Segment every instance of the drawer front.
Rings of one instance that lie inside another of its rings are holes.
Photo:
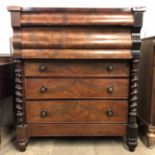
[[[131,49],[132,47],[132,42],[131,31],[132,30],[124,28],[119,29],[100,28],[81,28],[71,28],[67,27],[55,28],[49,27],[51,28],[36,28],[38,27],[32,28],[23,28],[19,29],[15,29],[14,31],[13,38],[13,45],[14,49],[67,49]],[[19,44],[21,45],[19,48]]]
[[[50,101],[27,101],[26,105],[27,111],[27,122],[30,123],[65,123],[63,122],[70,123],[80,123],[84,122],[91,123],[123,123],[127,122],[128,106],[128,104],[126,100],[122,101],[122,100],[113,101],[109,100],[80,100],[82,101],[76,100],[54,100]]]
[[[93,76],[100,77],[112,76],[119,77],[128,77],[129,74],[128,63],[127,61],[109,61],[105,60],[99,61],[86,61],[88,60],[82,61],[75,61],[77,60],[71,61],[72,60],[68,61],[56,61],[52,60],[54,61],[26,61],[25,64],[25,76],[79,76],[88,76],[95,77]]]
[[[90,9],[73,9],[75,10],[71,9],[66,8],[68,9],[63,9],[63,11],[59,9],[55,9],[53,12],[51,8],[50,11],[51,12],[45,11],[40,11],[39,13],[34,11],[28,12],[22,12],[20,17],[21,21],[21,25],[36,25],[42,26],[49,25],[75,25],[98,25],[106,26],[110,25],[121,26],[127,25],[125,26],[132,26],[134,22],[133,14],[132,14],[131,10],[123,11],[123,13],[120,13],[120,10],[118,9],[113,10],[107,9],[111,11],[101,11],[99,8],[99,11],[96,9],[90,11]]]
[[[26,98],[29,99],[50,99],[55,98],[59,99],[64,98],[69,98],[74,99],[79,98],[83,99],[84,98],[105,98],[116,98],[127,99],[128,95],[128,79],[26,79],[25,83],[26,91]]]

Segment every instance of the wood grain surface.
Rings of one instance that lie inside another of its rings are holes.
[[[118,101],[108,100],[60,100],[54,100],[50,101],[27,101],[26,105],[27,111],[27,122],[30,123],[127,123],[128,115],[128,106],[127,101],[121,100]],[[108,115],[109,110],[113,114],[109,115]]]
[[[25,89],[26,99],[54,99],[69,98],[73,99],[80,98],[78,99],[93,98],[109,98],[118,99],[122,98],[123,99],[127,99],[128,97],[128,79],[26,79],[25,82]],[[44,93],[40,92],[42,88],[46,88],[47,89]],[[111,86],[113,90],[109,94],[108,90]]]
[[[54,76],[60,77],[58,76],[65,77],[128,77],[129,75],[129,65],[127,61],[125,60],[115,60],[117,61],[111,60],[69,60],[71,61],[65,60],[48,60],[50,61],[41,60],[35,61],[31,60],[27,60],[26,62],[25,60],[25,66],[24,68],[25,72],[25,76],[30,76],[30,77],[34,76],[38,76],[43,77],[49,76],[56,77]]]
[[[22,28],[22,30],[15,30],[14,32],[13,41],[13,45],[15,49],[16,49],[20,48],[19,44],[21,44],[22,48],[27,49],[50,49],[48,48],[65,49],[69,48],[72,49],[82,49],[80,48],[87,49],[130,49],[132,45],[131,35],[131,31],[127,29],[107,29],[101,28],[97,29],[81,28],[45,28]]]
[[[127,132],[127,128],[126,124],[62,124],[57,123],[53,124],[28,124],[28,130],[29,136],[33,137],[40,136],[38,137],[47,136],[84,136],[125,136]]]

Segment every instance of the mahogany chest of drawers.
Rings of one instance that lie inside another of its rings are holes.
[[[140,87],[139,88],[139,96],[138,115],[140,136],[141,138],[145,143],[148,147],[153,147],[155,143],[155,37],[150,37],[148,38],[144,38],[142,41],[140,62],[139,65],[139,71],[140,69],[139,76],[140,78],[139,83]]]
[[[17,144],[20,150],[25,150],[29,137],[40,136],[126,136],[128,147],[133,152],[137,144],[137,121],[136,121],[138,93],[138,65],[140,42],[140,31],[142,23],[143,8],[115,8],[111,9],[105,8],[101,9],[59,8],[33,8],[7,7],[11,14],[11,18],[13,30],[13,52],[16,65],[15,70],[15,95],[16,117],[16,134]]]

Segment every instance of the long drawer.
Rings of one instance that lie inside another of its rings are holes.
[[[129,69],[128,62],[126,61],[120,60],[122,61],[112,60],[97,60],[99,61],[93,60],[77,60],[71,61],[73,60],[68,61],[62,60],[49,60],[43,61],[45,60],[33,61],[29,60],[24,63],[25,67],[25,76],[70,76],[80,76],[103,77],[110,77],[108,76],[117,77],[128,77],[129,73]]]
[[[87,27],[88,28],[74,28],[66,27],[64,28],[28,28],[16,29],[14,30],[13,41],[13,47],[16,49],[28,49],[81,49],[130,49],[132,48],[132,44],[131,31],[125,28],[119,29],[99,28],[95,28],[91,29]]]
[[[27,115],[27,122],[30,123],[87,123],[126,123],[127,121],[128,109],[128,105],[127,100],[119,100],[115,101],[111,100],[52,100],[50,101],[27,101],[26,106],[27,111],[26,117]]]
[[[128,79],[80,79],[74,78],[76,79],[26,79],[25,82],[25,87],[26,98],[29,99],[59,99],[63,98],[63,99],[67,98],[74,99],[78,98],[82,99],[86,99],[91,98],[91,99],[96,98],[108,98],[119,99],[119,98],[123,99],[127,99],[128,97]]]
[[[114,8],[110,9],[91,9],[92,10],[88,9],[84,8],[85,9],[79,8],[74,9],[69,8],[58,9],[51,8],[50,11],[46,11],[49,9],[45,9],[43,10],[38,12],[37,10],[33,11],[26,9],[23,8],[22,10],[23,10],[20,16],[22,26],[27,26],[27,25],[31,26],[31,25],[35,26],[37,25],[41,26],[52,25],[66,25],[64,26],[71,25],[99,25],[106,26],[110,25],[121,26],[132,26],[134,22],[133,14],[131,10],[124,10],[122,14],[122,11],[119,9],[115,9],[115,11],[114,12]]]

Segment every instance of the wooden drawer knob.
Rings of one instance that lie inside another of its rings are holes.
[[[112,93],[113,91],[113,86],[108,86],[107,91],[107,93]]]
[[[42,86],[40,90],[41,93],[43,93],[47,92],[48,88],[44,86]]]
[[[113,115],[113,111],[110,109],[109,108],[106,112],[106,114],[108,117],[112,117]]]
[[[39,68],[40,73],[41,72],[45,72],[47,70],[47,66],[43,65],[42,64]]]
[[[109,72],[113,70],[113,66],[111,65],[110,65],[106,67],[107,71]]]
[[[40,116],[40,117],[44,118],[44,117],[48,116],[48,112],[46,111],[41,111]]]

